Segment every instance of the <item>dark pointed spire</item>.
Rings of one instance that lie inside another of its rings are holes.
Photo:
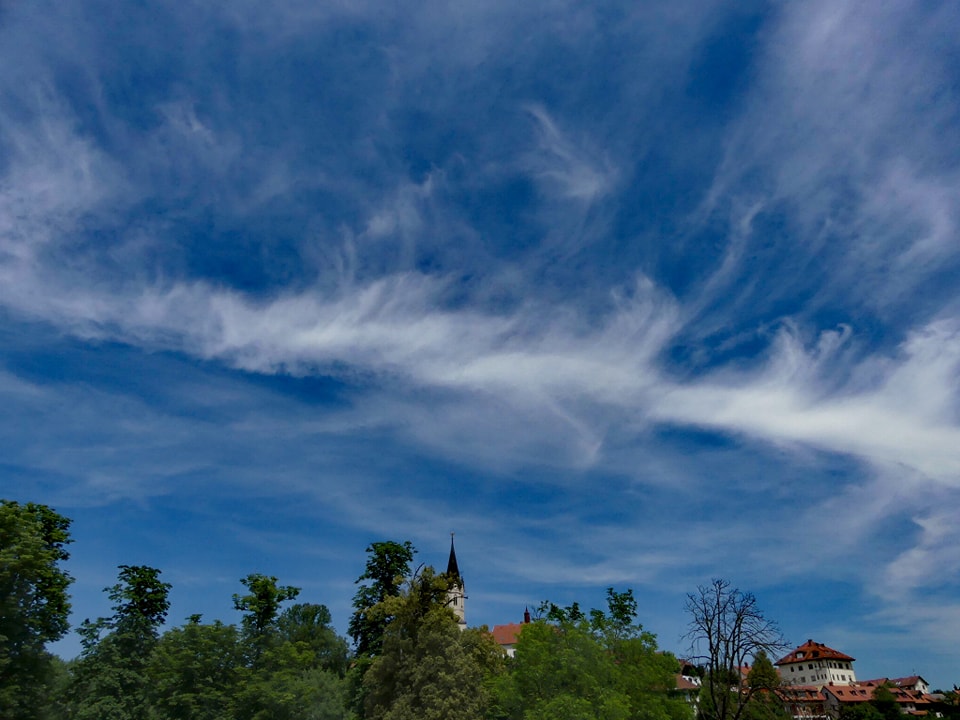
[[[451,531],[451,546],[448,564],[446,572],[447,575],[462,584],[462,579],[459,571],[454,544],[454,533]]]

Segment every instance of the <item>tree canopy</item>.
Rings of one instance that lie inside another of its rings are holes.
[[[171,585],[161,579],[161,570],[145,565],[119,565],[116,584],[104,589],[111,613],[80,625],[82,652],[78,659],[62,663],[44,648],[67,630],[69,576],[59,565],[67,559],[69,521],[43,505],[0,503],[0,608],[0,717],[84,720],[519,720],[692,720],[693,708],[675,688],[678,660],[658,649],[656,638],[637,621],[638,603],[631,590],[607,589],[606,608],[585,610],[576,602],[564,607],[544,601],[534,621],[523,626],[510,659],[486,628],[462,628],[449,604],[455,579],[426,565],[410,572],[415,550],[410,542],[372,542],[354,599],[348,628],[354,647],[334,630],[330,610],[320,603],[298,602],[300,588],[281,584],[275,576],[253,572],[239,580],[242,591],[232,595],[238,623],[204,622],[195,614],[180,626],[166,627]],[[776,694],[778,678],[766,652],[783,645],[775,624],[764,617],[752,595],[731,588],[726,581],[716,581],[688,597],[691,646],[701,648],[705,675],[699,713],[704,720],[787,720]],[[863,714],[843,720],[886,720],[897,707],[880,689]],[[742,687],[740,669],[749,656],[754,663]]]
[[[460,631],[453,613],[446,604],[451,578],[437,574],[429,565],[409,579],[399,595],[388,597],[368,611],[372,619],[387,618],[380,654],[376,656],[364,678],[364,717],[373,720],[471,720],[483,717],[489,699],[484,685],[485,673],[495,671],[503,652],[486,631]]]
[[[496,717],[506,720],[558,720],[571,718],[613,720],[642,717],[652,720],[688,720],[693,716],[690,706],[675,694],[675,677],[679,664],[673,656],[658,651],[655,637],[636,622],[636,602],[631,591],[617,592],[610,588],[607,592],[607,611],[594,609],[585,614],[576,602],[566,608],[545,602],[540,609],[541,619],[524,626],[516,643],[516,654],[506,676],[497,682]]]
[[[45,685],[51,681],[52,659],[45,646],[61,638],[67,632],[70,607],[68,591],[72,578],[60,565],[70,557],[65,547],[71,542],[69,532],[70,520],[44,505],[0,500],[0,718],[37,718],[46,702]]]
[[[385,628],[390,618],[379,613],[376,617],[370,617],[369,610],[386,599],[399,595],[403,584],[410,575],[410,565],[416,552],[411,542],[382,541],[373,543],[366,548],[368,556],[364,571],[355,582],[360,585],[353,599],[354,610],[349,623],[348,631],[354,642],[357,655],[375,655],[380,649]]]

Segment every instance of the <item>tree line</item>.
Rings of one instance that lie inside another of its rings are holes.
[[[66,662],[50,653],[46,646],[68,633],[70,575],[67,571],[70,520],[46,505],[0,500],[0,718],[7,720],[60,718],[91,720],[679,720],[786,720],[784,709],[773,700],[776,673],[766,655],[784,644],[777,628],[757,609],[755,599],[718,580],[688,596],[691,650],[704,681],[698,704],[676,689],[677,658],[658,649],[656,638],[637,621],[637,603],[631,591],[607,590],[607,608],[583,611],[576,602],[564,608],[545,601],[517,638],[514,657],[508,657],[485,627],[460,629],[448,603],[454,579],[425,565],[414,568],[415,548],[408,542],[376,542],[367,547],[367,562],[357,581],[347,639],[337,634],[326,605],[300,601],[300,590],[261,573],[241,578],[242,590],[232,596],[240,623],[206,622],[196,614],[178,626],[167,627],[170,588],[159,569],[137,565],[120,565],[116,583],[105,590],[111,613],[80,624],[81,653]],[[755,659],[747,692],[743,692],[738,674],[746,656]]]
[[[436,719],[547,720],[576,718],[690,720],[690,707],[675,691],[676,658],[658,651],[655,637],[637,624],[633,593],[608,590],[608,608],[583,612],[576,604],[563,608],[546,602],[518,639],[515,658],[509,658],[485,627],[460,629],[447,603],[453,579],[429,566],[412,567],[416,551],[410,542],[379,542],[369,545],[366,565],[359,577],[346,639],[336,634],[326,605],[300,601],[300,590],[261,573],[240,579],[243,590],[232,597],[240,623],[206,622],[196,614],[179,626],[167,627],[170,587],[159,569],[140,565],[120,565],[116,583],[105,589],[111,612],[78,626],[82,649],[78,657],[64,662],[46,649],[68,632],[70,520],[46,505],[2,500],[0,510],[0,718],[103,720],[367,720]]]

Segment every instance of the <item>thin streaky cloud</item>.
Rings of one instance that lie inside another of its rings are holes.
[[[957,211],[960,188],[956,54],[960,14],[951,3],[891,2],[870,11],[853,1],[726,7],[715,2],[485,3],[421,6],[298,2],[124,6],[105,0],[92,6],[10,6],[0,32],[0,202],[0,490],[53,502],[76,521],[79,566],[95,580],[77,584],[77,611],[103,615],[98,594],[126,549],[190,581],[179,602],[215,613],[224,578],[273,563],[281,575],[328,578],[331,594],[353,586],[366,544],[384,534],[442,550],[451,529],[479,562],[468,573],[485,622],[517,619],[527,600],[601,598],[605,583],[637,586],[654,621],[676,622],[685,592],[717,574],[769,598],[793,636],[814,637],[860,657],[865,675],[943,674],[958,659],[941,639],[957,635],[956,535],[943,508],[956,507],[960,466]],[[324,552],[275,552],[308,537]],[[349,597],[319,599],[348,613]]]

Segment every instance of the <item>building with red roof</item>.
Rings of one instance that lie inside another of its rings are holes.
[[[840,709],[845,706],[850,706],[868,702],[874,699],[874,692],[880,687],[886,687],[896,701],[901,713],[915,715],[926,715],[931,708],[932,702],[930,698],[921,691],[907,687],[895,687],[886,678],[850,686],[824,686],[822,690],[828,711],[835,717],[839,716]]]
[[[515,653],[515,646],[523,627],[531,622],[531,617],[528,609],[525,609],[523,623],[512,623],[496,625],[492,628],[491,632],[495,640],[506,652],[509,657],[513,657]]]
[[[810,639],[775,663],[779,669],[782,680],[787,685],[846,685],[857,682],[853,666],[854,658],[839,651]]]
[[[797,720],[826,720],[831,717],[827,711],[824,698],[819,686],[807,685],[781,686],[774,691],[783,703],[784,707],[791,717]]]

